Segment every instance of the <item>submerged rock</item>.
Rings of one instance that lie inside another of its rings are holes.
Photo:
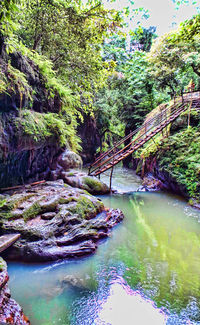
[[[11,299],[11,296],[10,291],[8,287],[8,283],[9,277],[7,272],[7,268],[6,264],[2,258],[0,258],[0,324],[5,324],[22,325],[26,325],[30,324],[29,320],[28,319],[24,314],[22,308],[17,304],[15,300]]]
[[[96,250],[98,240],[109,235],[109,230],[115,225],[122,220],[124,216],[120,210],[110,210],[106,209],[100,199],[92,196],[86,191],[71,187],[61,180],[53,182],[48,182],[26,187],[24,191],[20,190],[11,195],[1,196],[0,207],[0,230],[2,234],[9,233],[20,233],[21,237],[13,246],[6,251],[6,257],[10,259],[18,259],[28,261],[48,261],[76,257],[92,253]]]

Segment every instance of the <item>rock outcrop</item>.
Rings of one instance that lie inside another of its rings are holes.
[[[9,277],[7,272],[7,268],[6,264],[2,258],[0,258],[0,324],[21,325],[26,325],[30,324],[29,320],[28,319],[24,314],[22,308],[18,305],[16,301],[11,298],[11,296],[10,291],[8,287],[8,283]]]
[[[64,181],[66,183],[73,187],[83,189],[94,195],[107,194],[111,191],[110,190],[108,186],[97,178],[92,176],[88,176],[86,173],[79,171],[75,170],[71,170],[66,172],[61,172],[61,177]]]
[[[51,173],[58,158],[60,159],[60,164],[64,169],[75,168],[81,165],[81,158],[71,151],[71,147],[76,146],[77,139],[75,133],[75,127],[72,122],[71,117],[67,115],[63,106],[63,99],[59,92],[59,84],[51,86],[51,72],[44,74],[42,69],[35,63],[32,52],[32,59],[18,52],[14,52],[9,54],[0,55],[0,157],[0,188],[3,188],[20,184],[28,183],[39,180],[51,178]]]
[[[119,210],[110,210],[106,209],[100,199],[92,196],[87,192],[80,189],[74,188],[60,181],[42,183],[34,186],[27,186],[24,191],[19,191],[11,195],[2,195],[0,203],[0,230],[1,234],[10,233],[20,233],[21,237],[13,246],[6,251],[6,257],[10,259],[30,261],[46,261],[77,257],[96,252],[97,244],[100,239],[108,236],[111,228],[123,219],[123,213]]]
[[[78,133],[82,141],[82,147],[81,156],[84,164],[87,164],[94,160],[97,148],[100,147],[101,141],[99,132],[96,123],[94,116],[93,118],[90,114],[86,115],[86,114],[82,117],[84,118],[84,122],[80,123],[80,125],[78,128]]]
[[[142,187],[138,189],[144,191],[170,191],[183,196],[184,197],[188,198],[188,194],[186,188],[177,181],[175,177],[162,167],[161,168],[159,164],[159,160],[157,160],[155,156],[151,156],[147,158],[144,161],[136,159],[134,163],[134,168],[141,177],[142,175]]]
[[[81,168],[82,166],[82,161],[81,157],[77,154],[70,150],[65,150],[58,158],[58,165],[61,166],[64,171],[68,170],[66,169],[77,168]]]

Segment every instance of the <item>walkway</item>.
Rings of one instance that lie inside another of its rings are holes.
[[[89,171],[89,175],[96,176],[111,168],[143,146],[144,144],[165,128],[184,112],[193,108],[200,108],[200,92],[193,92],[189,93],[185,93],[182,97],[176,98],[173,104],[162,110],[143,124],[143,125],[135,130],[115,144],[114,146],[104,153],[97,158],[94,163],[90,165]]]

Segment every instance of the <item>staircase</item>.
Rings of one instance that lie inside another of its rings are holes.
[[[146,122],[140,127],[119,141],[111,148],[107,151],[99,156],[94,163],[90,165],[88,174],[92,176],[97,176],[109,169],[113,167],[121,161],[141,147],[148,141],[165,128],[177,118],[182,113],[189,109],[200,109],[200,92],[189,92],[191,93],[186,93],[181,97],[175,99],[174,104],[164,109],[155,115]]]

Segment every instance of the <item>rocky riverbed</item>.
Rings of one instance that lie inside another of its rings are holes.
[[[0,230],[1,234],[12,233],[20,233],[21,237],[13,246],[6,251],[6,258],[14,260],[35,261],[39,262],[44,261],[72,258],[89,254],[94,253],[100,239],[108,236],[112,227],[122,220],[124,216],[120,210],[110,210],[105,207],[99,198],[94,197],[84,190],[72,187],[61,180],[50,181],[20,189],[10,195],[10,194],[1,195],[0,208]]]

